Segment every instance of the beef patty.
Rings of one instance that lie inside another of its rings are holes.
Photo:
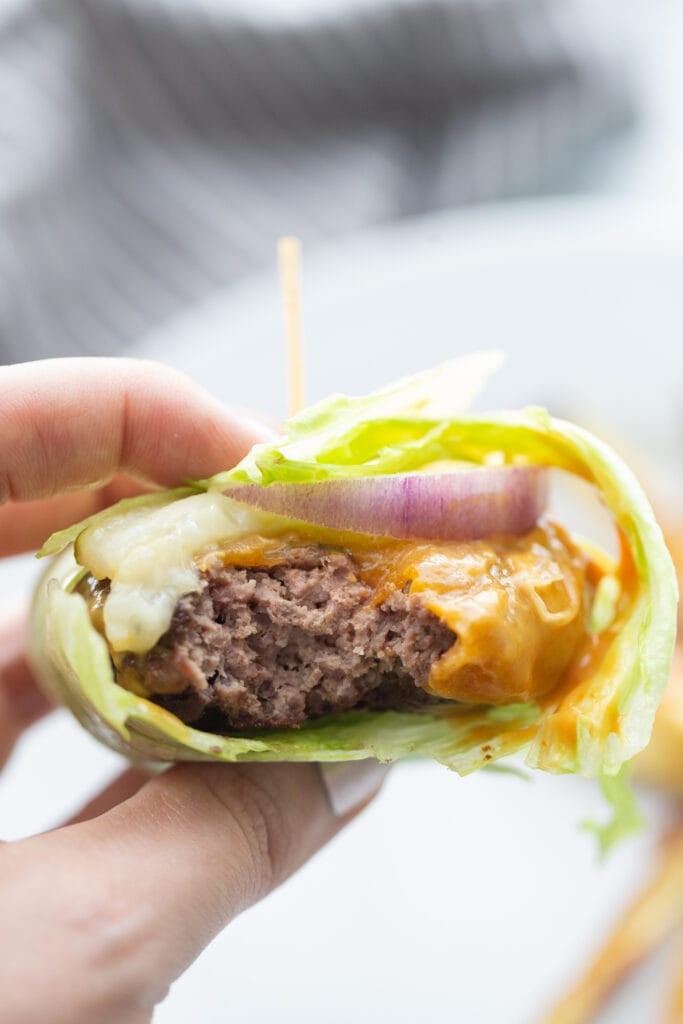
[[[249,568],[225,565],[216,557],[202,573],[202,589],[179,600],[168,632],[144,655],[113,653],[118,683],[166,707],[184,721],[214,732],[271,727],[292,727],[319,716],[356,709],[412,710],[436,701],[423,688],[434,662],[454,643],[454,634],[412,594],[396,589],[378,604],[373,588],[360,579],[351,555],[312,544],[290,550],[285,564]],[[81,586],[92,607],[105,599],[109,583],[90,580]]]

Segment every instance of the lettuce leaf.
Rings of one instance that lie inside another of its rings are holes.
[[[274,473],[272,480],[318,479],[310,463],[328,446],[333,446],[340,435],[352,435],[369,422],[390,421],[394,416],[438,419],[464,413],[483,389],[489,377],[503,362],[503,353],[496,351],[488,351],[459,357],[433,369],[401,380],[366,396],[358,397],[334,395],[304,410],[287,422],[285,440],[288,469],[285,478]],[[279,460],[279,447],[267,443],[254,447],[237,468],[204,481],[204,485],[219,488],[232,481],[264,483],[271,482],[266,467],[269,459]],[[299,477],[292,475],[292,466],[301,462],[303,475]],[[335,476],[360,475],[357,471],[344,474],[337,472]],[[383,468],[377,472],[387,473],[395,470]],[[307,467],[315,475],[308,475],[303,467]],[[327,479],[325,473],[318,478]]]

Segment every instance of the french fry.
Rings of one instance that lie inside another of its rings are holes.
[[[611,936],[581,979],[544,1020],[544,1024],[588,1024],[617,985],[643,960],[683,924],[683,824],[663,841],[656,873],[644,890],[626,911]],[[683,989],[673,997],[671,1017],[667,1024],[681,1024],[680,1001],[683,994]]]
[[[674,982],[666,1019],[666,1024],[683,1024],[683,928],[679,938],[678,951],[678,955],[675,966]]]
[[[662,521],[664,525],[665,539],[675,565],[678,580],[679,590],[683,595],[683,529],[681,525],[683,521],[683,510],[679,507],[675,508],[661,509]],[[683,631],[683,600],[679,605],[678,610],[679,636]]]

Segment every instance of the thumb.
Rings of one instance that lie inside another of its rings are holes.
[[[182,765],[148,782],[130,799],[97,818],[4,848],[3,886],[11,901],[21,900],[21,880],[35,863],[29,889],[38,906],[45,935],[11,935],[19,962],[2,964],[15,991],[21,989],[28,1000],[39,990],[53,1022],[90,1020],[123,1022],[146,1020],[173,982],[219,930],[245,908],[271,891],[335,834],[376,792],[386,770],[372,760],[323,768],[313,765]],[[19,930],[36,927],[36,916],[19,907],[3,907],[3,919],[23,922]],[[22,978],[32,963],[41,965],[39,979]],[[14,872],[6,856],[24,850]],[[60,934],[58,951],[53,947],[56,930]],[[16,1013],[12,1020],[35,1019]]]

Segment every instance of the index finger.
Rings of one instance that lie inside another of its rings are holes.
[[[260,437],[257,426],[230,413],[216,400],[184,376],[164,365],[133,359],[84,358],[51,360],[0,368],[0,505],[11,499],[22,501],[48,498],[67,491],[110,480],[119,470],[168,487],[188,477],[206,477],[237,462]]]
[[[0,769],[4,766],[18,738],[26,728],[50,710],[50,703],[37,686],[24,652],[25,624],[22,614],[16,614],[7,621],[0,624]]]

